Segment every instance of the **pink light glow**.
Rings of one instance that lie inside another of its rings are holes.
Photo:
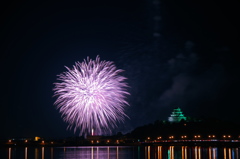
[[[62,114],[63,120],[69,124],[68,128],[73,129],[75,133],[79,128],[80,132],[80,135],[85,134],[91,134],[91,130],[94,129],[94,132],[98,134],[98,135],[111,132],[111,129],[115,128],[119,122],[123,122],[125,117],[128,117],[124,112],[124,107],[129,104],[126,100],[126,95],[130,95],[129,94],[126,89],[128,87],[126,81],[125,83],[126,78],[118,74],[124,70],[117,69],[113,62],[109,61],[100,61],[100,57],[97,55],[96,60],[94,60],[88,58],[82,62],[76,62],[72,69],[67,67],[66,66],[67,71],[60,74],[57,80],[61,82],[54,83],[54,96],[58,96],[54,104],[56,105],[58,110]]]

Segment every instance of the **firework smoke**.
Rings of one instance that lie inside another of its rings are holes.
[[[67,67],[66,66],[67,71],[62,73],[58,77],[58,82],[54,83],[54,96],[58,96],[54,104],[56,105],[58,110],[62,114],[63,120],[69,124],[68,128],[73,129],[75,133],[79,128],[80,132],[80,135],[85,134],[90,134],[92,129],[99,135],[101,134],[110,133],[112,129],[117,127],[117,123],[122,122],[127,116],[124,112],[124,107],[128,104],[126,100],[126,96],[130,94],[126,91],[127,85],[125,81],[126,78],[120,75],[119,74],[124,70],[117,69],[113,62],[109,61],[100,61],[100,57],[97,55],[96,60],[94,60],[88,58],[82,62],[76,62],[72,69]]]

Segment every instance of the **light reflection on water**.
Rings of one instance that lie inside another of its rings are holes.
[[[115,158],[113,157],[118,158],[119,155],[118,150],[120,148],[116,147],[81,147],[70,147],[72,148],[67,147],[69,148],[64,148],[64,149],[63,153],[60,153],[58,157],[62,158],[71,159],[79,158],[96,159],[104,159]]]
[[[240,159],[239,152],[239,148],[221,147],[210,147],[192,146],[194,147],[186,146],[80,146],[78,147],[38,147],[34,148],[30,147],[11,147],[4,150],[0,148],[0,158],[7,159],[23,159],[21,158],[28,159]],[[6,156],[1,156],[1,152],[3,155],[4,151]]]

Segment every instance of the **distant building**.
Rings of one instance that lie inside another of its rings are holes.
[[[171,122],[179,122],[183,120],[186,121],[186,118],[179,107],[174,109],[173,110],[173,111],[170,117],[168,117],[168,121]]]

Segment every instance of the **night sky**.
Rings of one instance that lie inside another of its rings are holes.
[[[87,57],[94,58],[99,55],[102,60],[114,61],[117,67],[126,71],[122,75],[128,78],[129,90],[131,94],[127,99],[130,104],[126,109],[126,113],[130,118],[115,131],[126,133],[139,126],[159,120],[166,120],[173,108],[180,107],[186,116],[201,118],[215,118],[240,123],[238,110],[240,105],[239,99],[240,61],[237,57],[239,53],[239,15],[239,2],[235,0],[220,2],[209,1],[171,0],[144,0],[98,1],[93,0],[88,2],[54,1],[49,2],[39,1],[9,1],[1,6],[0,45],[1,85],[0,138],[17,137],[31,137],[35,136],[48,137],[65,137],[77,135],[71,130],[66,130],[67,124],[63,122],[60,115],[53,104],[55,100],[52,90],[58,74],[66,70],[64,66],[70,67],[77,61],[81,61]]]

